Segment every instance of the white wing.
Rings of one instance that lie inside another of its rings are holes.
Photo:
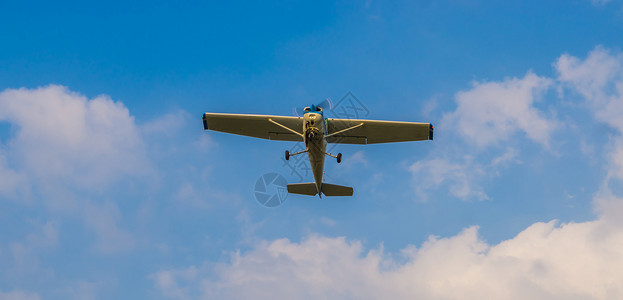
[[[303,141],[301,133],[303,124],[302,118],[295,117],[264,115],[234,114],[213,113],[205,113],[203,116],[204,129],[253,137],[273,140],[294,141]],[[282,126],[275,124],[275,122],[281,124]]]
[[[327,120],[328,130],[328,142],[333,143],[360,144],[368,144],[398,142],[414,141],[429,140],[433,140],[433,126],[429,123],[403,122],[353,119],[334,119],[330,118]]]

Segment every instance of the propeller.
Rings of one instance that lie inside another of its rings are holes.
[[[325,100],[315,105],[312,106],[319,108],[320,108],[324,111],[330,110],[333,108],[333,104],[331,99],[330,98],[326,98]],[[294,115],[298,117],[302,117],[306,112],[303,108],[298,107],[294,107],[293,110]]]
[[[333,108],[333,104],[331,99],[330,98],[326,98],[325,100],[316,105],[316,107],[319,107],[323,109],[324,110],[331,110]]]

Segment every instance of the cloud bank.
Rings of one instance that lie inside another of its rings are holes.
[[[383,248],[364,251],[360,241],[349,241],[342,237],[335,238],[312,236],[299,243],[283,239],[261,243],[245,254],[233,253],[230,264],[195,266],[181,270],[163,270],[153,275],[158,289],[165,295],[178,299],[192,298],[215,299],[319,299],[542,299],[617,299],[623,297],[623,231],[620,224],[610,222],[606,218],[590,222],[559,224],[555,221],[533,224],[513,238],[492,246],[478,237],[478,227],[471,227],[450,238],[432,237],[420,247],[408,246],[396,258],[383,252]],[[214,268],[217,279],[212,279]]]

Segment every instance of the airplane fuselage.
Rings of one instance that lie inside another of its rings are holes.
[[[322,187],[324,164],[327,144],[326,137],[327,133],[326,128],[326,123],[322,112],[309,112],[304,114],[303,130],[304,134],[304,141],[310,164],[316,187],[319,195]]]

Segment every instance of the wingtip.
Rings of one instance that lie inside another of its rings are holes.
[[[429,123],[429,140],[433,140],[433,137],[434,127],[432,123]]]

